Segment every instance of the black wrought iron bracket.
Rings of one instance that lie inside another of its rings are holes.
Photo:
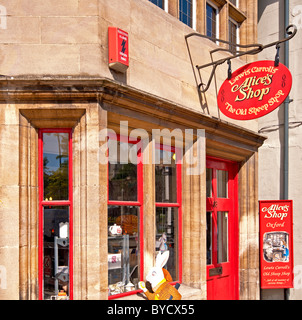
[[[227,61],[228,65],[228,79],[230,79],[232,74],[231,65],[231,60],[245,55],[254,55],[259,53],[265,49],[276,45],[276,50],[275,63],[276,67],[279,63],[279,54],[280,44],[290,40],[295,36],[297,32],[297,27],[291,23],[286,29],[286,33],[288,36],[283,39],[270,43],[266,45],[258,44],[251,44],[245,45],[235,44],[224,40],[213,38],[197,33],[191,33],[185,36],[185,39],[191,63],[193,68],[193,63],[191,54],[189,49],[188,38],[193,37],[199,37],[208,39],[213,41],[217,43],[221,43],[241,49],[247,49],[244,51],[237,51],[230,56],[214,61],[213,60],[213,54],[219,51],[225,51],[231,53],[230,49],[220,47],[210,51],[210,54],[212,62],[200,66],[198,65],[195,66],[198,72],[199,76],[199,82],[196,78],[195,72],[194,70],[194,74],[199,90],[204,94],[209,88],[217,67],[221,65]],[[212,67],[211,73],[207,83],[202,83],[200,70],[208,67]]]

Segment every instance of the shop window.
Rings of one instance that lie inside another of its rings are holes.
[[[156,149],[156,163],[159,163],[155,167],[156,191],[156,202],[174,203],[177,202],[177,192],[176,169],[176,154],[173,152],[161,149]]]
[[[143,260],[142,254],[142,218],[143,214],[142,209],[142,163],[140,160],[140,149],[138,146],[139,142],[129,142],[128,138],[117,136],[110,136],[108,141],[109,151],[108,178],[108,261],[108,275],[109,299],[137,292],[138,288],[138,283],[141,279]]]
[[[67,129],[53,130],[49,129],[39,130],[39,258],[39,298],[49,300],[72,299],[72,238],[72,149],[71,130]]]
[[[69,164],[68,159],[69,133],[61,132],[55,133],[43,133],[43,184],[44,200],[68,200],[68,166]]]
[[[193,6],[192,4],[193,0],[179,0],[179,20],[191,27],[193,26]]]
[[[109,294],[113,296],[117,294],[122,294],[136,289],[140,278],[140,267],[139,263],[140,259],[140,243],[139,226],[140,208],[135,206],[126,206],[108,205],[108,223],[109,227],[108,246],[108,272]]]
[[[142,280],[143,272],[143,164],[141,160],[141,148],[140,141],[130,141],[126,137],[110,135],[108,141],[109,158],[108,171],[108,277],[109,300],[138,292],[138,282]],[[172,276],[173,281],[181,281],[182,270],[181,219],[181,175],[180,152],[177,148],[167,148],[156,144],[155,155],[155,183],[156,187],[155,194],[156,202],[155,223],[156,241],[155,252],[169,250],[170,256],[166,267]]]
[[[181,237],[181,173],[180,154],[178,149],[174,148],[172,149],[157,145],[156,152],[155,179],[156,211],[156,251],[169,251],[169,259],[166,268],[171,274],[173,281],[181,281],[182,266],[182,262],[181,258],[182,254]]]

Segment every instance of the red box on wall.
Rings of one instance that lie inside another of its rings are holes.
[[[124,73],[129,66],[129,48],[128,33],[116,27],[108,27],[108,53],[109,57],[108,58],[109,68],[110,68],[116,71]]]

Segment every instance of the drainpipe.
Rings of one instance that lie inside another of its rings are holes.
[[[284,103],[284,169],[283,178],[284,182],[283,193],[283,198],[284,200],[288,199],[288,172],[289,160],[288,162],[289,154],[289,113],[288,108],[289,110],[289,104],[290,100],[288,95]],[[289,0],[284,0],[284,30],[289,24]],[[284,64],[288,69],[289,65],[289,45],[288,41],[285,42],[284,55]],[[285,300],[289,300],[290,294],[290,289],[285,289],[284,292],[284,298]]]

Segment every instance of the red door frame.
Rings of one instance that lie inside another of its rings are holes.
[[[216,212],[216,216],[212,220],[212,246],[213,244],[212,253],[212,264],[207,266],[207,280],[211,281],[212,280],[216,281],[224,276],[229,275],[231,280],[230,286],[235,289],[231,293],[231,299],[238,300],[239,298],[239,227],[238,204],[238,163],[226,160],[224,160],[212,157],[207,157],[206,163],[207,163],[206,167],[218,170],[227,170],[229,175],[228,180],[228,198],[217,198],[217,191],[216,174],[213,169],[212,184],[212,197],[207,199],[207,211]],[[225,263],[217,263],[217,211],[231,211],[233,214],[229,214],[228,225],[228,242],[229,262]],[[209,271],[211,268],[223,266],[223,271],[222,275],[213,276],[209,277]]]
[[[39,215],[38,248],[38,274],[39,300],[43,300],[43,207],[48,205],[49,206],[69,206],[69,291],[70,289],[69,297],[71,301],[73,298],[73,172],[72,167],[73,169],[72,142],[72,129],[68,128],[56,129],[48,128],[46,129],[39,129],[38,136],[38,175],[39,197]],[[69,187],[68,191],[69,193],[69,200],[63,201],[44,201],[43,198],[44,191],[43,186],[43,133],[69,133],[69,168],[68,177]]]

